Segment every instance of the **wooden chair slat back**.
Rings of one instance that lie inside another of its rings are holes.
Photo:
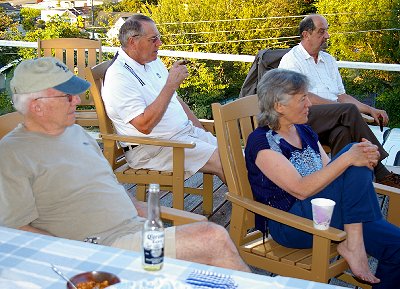
[[[105,72],[109,66],[111,61],[106,61],[92,67],[86,67],[86,74],[88,79],[92,84],[90,90],[93,96],[94,103],[96,107],[96,109],[99,119],[99,124],[100,132],[104,134],[110,134],[114,133],[114,129],[110,120],[107,115],[101,95],[101,89],[104,77]]]
[[[254,130],[257,125],[256,117],[259,113],[258,104],[258,99],[257,95],[251,95],[223,105],[216,103],[212,105],[213,116],[221,159],[227,182],[229,192],[251,199],[253,199],[250,185],[248,180],[244,154],[244,150],[249,134]]]
[[[85,68],[94,66],[98,63],[102,61],[102,56],[101,41],[99,40],[84,39],[78,38],[60,38],[58,39],[38,40],[38,57],[49,57],[53,56],[59,59],[65,63],[69,69],[82,78],[86,79]],[[80,95],[81,99],[81,106],[94,105],[94,101],[90,93],[84,93]]]
[[[90,88],[91,94],[92,94],[98,118],[99,125],[99,129],[101,134],[114,134],[115,130],[112,123],[107,114],[105,108],[104,103],[101,96],[101,89],[105,73],[112,61],[105,61],[91,68],[89,67],[86,68],[86,72],[87,78],[92,84]],[[124,159],[124,155],[122,149],[118,147],[115,141],[111,140],[103,140],[104,144],[103,152],[106,158],[114,170],[116,169],[125,163]]]

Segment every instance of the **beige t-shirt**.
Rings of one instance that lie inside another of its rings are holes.
[[[39,229],[45,230],[56,236],[70,239],[83,240],[87,237],[101,235],[100,243],[109,244],[116,238],[129,232],[140,230],[141,218],[137,216],[137,211],[123,187],[117,180],[96,142],[79,125],[74,125],[67,128],[64,133],[58,136],[51,136],[27,131],[21,124],[0,141],[0,225],[15,228],[29,224]]]

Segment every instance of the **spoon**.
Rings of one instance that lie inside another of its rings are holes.
[[[52,268],[54,271],[55,272],[61,277],[65,280],[71,285],[73,289],[79,289],[73,284],[75,283],[72,283],[70,279],[63,274],[59,269],[52,264],[50,264]]]

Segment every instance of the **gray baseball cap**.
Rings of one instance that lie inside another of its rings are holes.
[[[31,59],[22,61],[16,68],[14,71],[14,76],[10,82],[10,88],[13,93],[20,94],[38,92],[49,88],[53,88],[67,94],[76,95],[85,92],[90,86],[89,82],[74,75],[74,73],[70,71],[66,65],[56,58],[50,57],[42,57],[44,58]]]

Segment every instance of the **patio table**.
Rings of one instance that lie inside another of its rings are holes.
[[[165,258],[163,270],[156,272],[148,272],[142,269],[141,262],[141,257],[139,253],[94,244],[48,236],[7,228],[0,226],[0,287],[18,289],[23,288],[62,289],[66,288],[66,282],[53,272],[50,264],[54,264],[69,277],[85,271],[106,271],[116,274],[123,282],[134,281],[147,278],[164,277],[184,281],[190,273],[196,270],[203,270],[230,275],[237,284],[239,289],[249,288],[256,289],[260,288],[285,289],[305,288],[310,289],[332,289],[341,287],[292,278],[278,276],[274,277],[259,274],[247,273],[168,258]]]

